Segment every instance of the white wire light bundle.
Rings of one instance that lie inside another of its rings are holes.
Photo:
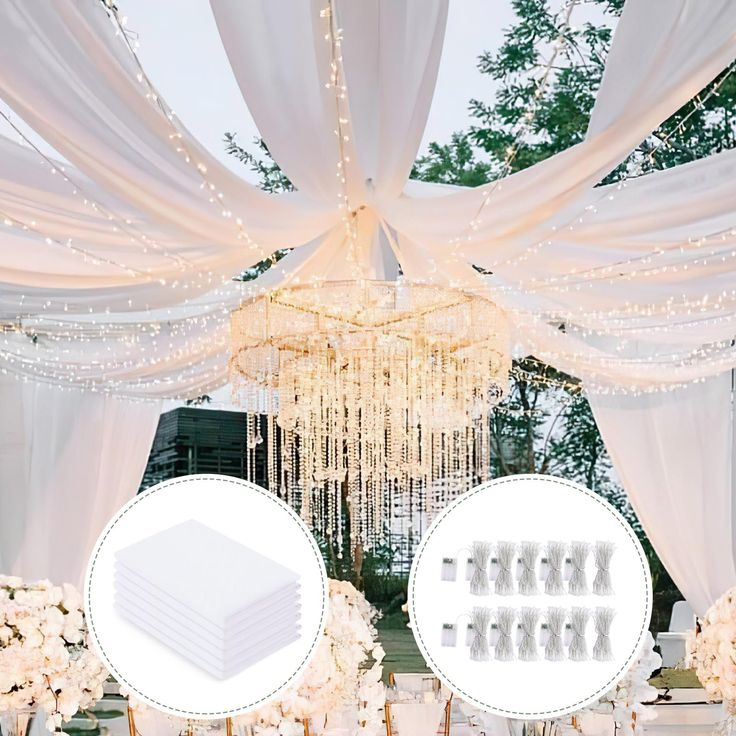
[[[575,661],[585,661],[589,659],[586,637],[586,629],[590,616],[590,612],[587,608],[581,607],[573,607],[570,612],[569,620],[572,628],[572,640],[569,647],[568,655],[570,660]]]
[[[553,661],[560,661],[565,658],[563,642],[563,631],[566,618],[566,609],[558,607],[551,607],[546,610],[545,617],[545,621],[548,631],[548,637],[545,647],[544,657],[548,660]]]
[[[573,595],[583,596],[589,593],[588,585],[585,567],[590,551],[590,546],[588,542],[580,541],[574,541],[570,543],[570,558],[572,565],[572,573],[569,582],[569,593]]]
[[[533,607],[522,607],[519,614],[519,622],[522,634],[521,640],[519,644],[519,659],[525,661],[533,661],[538,659],[538,653],[536,635],[536,630],[540,617],[540,609]]]
[[[488,566],[492,549],[492,545],[488,542],[480,541],[473,541],[471,548],[471,555],[473,563],[473,570],[470,582],[470,590],[471,594],[485,596],[490,592],[490,588],[488,576]]]
[[[499,569],[495,582],[494,592],[499,595],[512,595],[514,592],[514,586],[512,568],[515,562],[516,543],[508,541],[501,541],[497,543],[496,553]]]
[[[597,607],[593,613],[593,618],[596,635],[596,639],[593,650],[593,659],[600,661],[609,661],[613,659],[610,638],[610,630],[615,614],[615,609],[608,607]]]
[[[559,541],[551,541],[547,543],[546,551],[548,567],[548,574],[545,581],[544,592],[548,595],[564,595],[563,576],[563,571],[567,546],[566,543]]]
[[[521,573],[519,577],[518,588],[519,593],[526,595],[536,595],[538,591],[536,568],[536,564],[540,549],[540,544],[532,541],[523,541],[520,546],[520,553],[519,558],[521,566]]]
[[[515,657],[514,646],[512,638],[513,629],[516,618],[516,609],[508,607],[499,607],[496,613],[496,619],[499,635],[494,651],[495,659],[501,661],[512,661]]]
[[[492,612],[490,608],[477,606],[472,609],[470,616],[472,627],[472,639],[470,647],[470,658],[474,661],[485,661],[490,659],[490,653],[488,639],[488,628],[490,624]]]
[[[614,591],[612,585],[610,574],[610,564],[615,548],[615,544],[610,541],[596,541],[593,554],[596,568],[596,574],[593,581],[593,593],[597,595],[604,596],[612,595]]]

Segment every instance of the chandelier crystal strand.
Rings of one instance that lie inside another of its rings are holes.
[[[412,522],[420,513],[430,518],[452,498],[489,477],[489,411],[505,394],[510,366],[508,322],[503,311],[486,298],[463,290],[418,283],[351,280],[288,287],[248,301],[232,314],[230,371],[236,399],[250,412],[274,415],[262,432],[259,421],[250,419],[246,452],[253,457],[260,443],[266,441],[269,484],[298,509],[306,522],[327,538],[341,541],[343,501],[345,497],[352,541],[368,548],[384,537],[394,510],[407,511]],[[247,466],[256,469],[251,456]]]

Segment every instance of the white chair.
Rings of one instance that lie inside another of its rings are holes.
[[[389,673],[389,685],[395,685],[398,691],[413,692],[422,692],[438,690],[440,685],[439,681],[433,674],[429,673]]]
[[[431,703],[386,703],[385,712],[386,736],[395,736],[392,727],[392,714],[397,723],[397,727],[400,736],[402,725],[404,730],[410,732],[418,728],[425,728],[434,719],[436,710],[435,705],[439,705],[442,716],[437,722],[437,727],[443,721],[443,736],[449,736],[450,732],[452,693],[443,686],[437,677],[430,673],[396,673],[390,672],[388,678],[388,684],[399,692],[421,693],[426,692],[435,692],[439,694],[440,700],[439,704]],[[416,705],[430,706],[425,708],[407,707]]]
[[[686,652],[686,642],[687,632],[695,627],[695,616],[690,604],[683,600],[674,602],[668,632],[660,632],[657,636],[657,642],[660,647],[663,667],[675,667],[684,660]]]

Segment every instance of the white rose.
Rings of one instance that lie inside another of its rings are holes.
[[[83,632],[78,628],[72,624],[73,625],[65,625],[62,635],[67,642],[71,644],[80,644],[83,640]]]
[[[20,588],[23,584],[23,579],[17,576],[12,576],[0,575],[0,587],[4,587],[14,589]]]
[[[77,688],[68,688],[62,690],[58,697],[58,704],[57,708],[60,713],[67,718],[71,718],[78,710],[81,697],[81,694]]]
[[[79,591],[72,585],[68,583],[64,583],[62,587],[63,595],[62,604],[67,611],[80,610],[83,606],[83,598]]]
[[[44,622],[41,625],[41,629],[45,636],[60,636],[63,630],[65,623],[65,617],[61,610],[57,606],[52,606],[46,609]]]
[[[62,717],[60,713],[53,713],[49,715],[45,723],[47,730],[52,732],[56,731],[62,727],[63,721]]]

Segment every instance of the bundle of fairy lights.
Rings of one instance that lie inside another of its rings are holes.
[[[352,543],[369,547],[384,536],[397,503],[407,513],[432,515],[455,496],[488,477],[490,461],[489,413],[506,391],[510,362],[508,325],[504,313],[488,299],[466,291],[418,283],[352,280],[284,288],[246,302],[232,314],[230,372],[236,398],[248,412],[247,468],[254,480],[257,447],[265,442],[268,486],[297,508],[313,529],[341,544],[347,520]]]

